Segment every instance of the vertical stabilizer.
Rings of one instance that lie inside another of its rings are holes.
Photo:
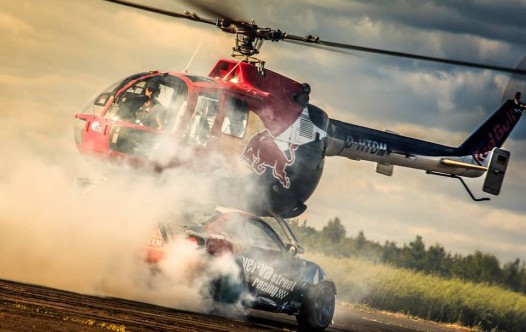
[[[520,103],[520,93],[517,93],[515,100],[508,100],[485,122],[459,147],[464,155],[472,155],[475,161],[480,165],[487,164],[487,157],[494,148],[500,148],[503,144],[519,120],[521,116],[526,110],[526,104]]]

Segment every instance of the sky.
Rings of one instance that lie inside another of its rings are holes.
[[[180,71],[185,69],[198,46],[202,44],[189,68],[190,73],[205,76],[218,59],[230,57],[233,37],[210,26],[138,11],[97,0],[1,0],[0,23],[0,119],[3,129],[0,135],[0,172],[0,196],[15,198],[0,206],[0,222],[9,223],[8,217],[28,208],[52,218],[61,204],[41,204],[43,196],[66,200],[63,195],[53,195],[59,181],[52,175],[59,174],[73,181],[74,177],[96,174],[77,153],[73,138],[74,114],[79,113],[86,102],[116,80],[137,72],[154,69]],[[526,261],[526,121],[522,120],[504,146],[512,155],[502,192],[487,202],[474,203],[457,180],[426,175],[423,171],[395,168],[392,178],[375,173],[375,164],[332,157],[327,159],[321,182],[307,204],[308,210],[299,218],[320,230],[333,217],[340,218],[350,237],[362,230],[368,239],[382,243],[388,240],[402,245],[422,236],[426,245],[440,244],[453,253],[468,254],[478,250],[496,255],[503,263],[518,258]],[[331,118],[448,145],[457,146],[509,97],[514,79],[509,74],[401,59],[356,52],[340,53],[282,42],[264,44],[259,57],[266,61],[266,67],[301,82],[308,82],[312,89],[310,102],[325,110]],[[234,16],[296,35],[315,35],[324,40],[404,52],[512,67],[524,61],[526,54],[526,27],[522,23],[526,14],[526,0],[494,1],[353,1],[345,0],[313,1],[285,1],[263,0],[247,2],[231,1]],[[187,2],[135,0],[141,3],[179,12],[194,10]],[[483,179],[467,179],[476,196],[488,196],[481,191]],[[48,190],[35,191],[35,182]]]

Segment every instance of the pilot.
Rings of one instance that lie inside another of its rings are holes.
[[[152,80],[147,82],[145,88],[145,94],[148,98],[146,101],[139,109],[136,113],[136,123],[141,125],[159,129],[163,129],[163,121],[164,109],[161,103],[157,99],[160,92],[160,85]]]

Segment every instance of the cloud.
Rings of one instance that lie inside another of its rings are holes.
[[[22,20],[15,17],[10,13],[2,12],[0,15],[0,29],[7,33],[5,34],[14,38],[15,38],[35,32],[34,31],[33,27]]]

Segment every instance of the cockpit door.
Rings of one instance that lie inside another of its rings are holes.
[[[287,302],[294,297],[297,287],[300,287],[300,261],[288,252],[279,237],[271,227],[257,219],[248,219],[245,224],[247,235],[248,244],[241,253],[242,257],[242,266],[249,290],[258,297],[265,299],[269,303],[273,303],[276,305]]]
[[[190,144],[199,147],[206,147],[212,135],[212,131],[214,127],[218,113],[219,107],[219,99],[217,95],[213,94],[205,94],[203,93],[198,96],[195,109],[186,132],[186,141]]]

